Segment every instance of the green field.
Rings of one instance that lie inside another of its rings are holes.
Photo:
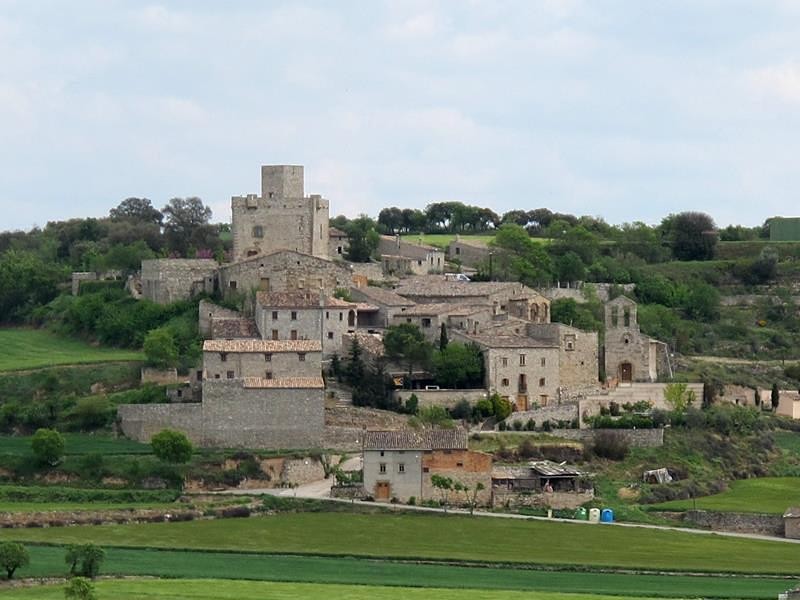
[[[93,542],[103,545],[127,547],[180,548],[349,556],[448,559],[467,561],[681,570],[724,572],[796,574],[800,553],[800,545],[705,534],[584,524],[418,514],[363,515],[350,514],[298,513],[243,519],[224,519],[177,523],[66,527],[35,529],[0,530],[0,538],[61,544]]]
[[[716,495],[697,498],[693,500],[679,500],[646,506],[651,510],[666,510],[683,511],[695,508],[703,510],[722,512],[743,512],[773,514],[783,514],[788,507],[800,505],[800,477],[787,477],[785,478],[763,478],[733,481],[729,490]]]
[[[789,452],[800,453],[800,433],[785,431],[778,431],[773,433],[773,438],[778,447]]]
[[[359,585],[333,585],[239,581],[199,580],[137,580],[109,581],[97,581],[96,587],[99,598],[112,598],[116,600],[141,600],[145,598],[168,600],[388,600],[428,600],[432,598],[439,600],[626,600],[625,597],[575,594],[475,590],[469,589],[405,588]],[[36,586],[23,589],[6,589],[3,594],[4,600],[64,600],[63,586]]]
[[[99,453],[105,456],[114,455],[151,454],[152,450],[150,445],[123,438],[117,438],[107,434],[90,434],[64,433],[66,455],[81,455],[91,453]],[[0,454],[24,456],[32,455],[31,444],[31,436],[0,436]]]
[[[441,248],[446,249],[450,243],[456,238],[456,234],[412,234],[401,236],[404,241],[411,243],[420,243]],[[485,244],[494,239],[494,235],[470,235],[468,236],[462,236],[462,239],[475,241]]]
[[[655,575],[539,570],[523,568],[473,567],[366,559],[164,550],[106,548],[107,555],[102,570],[103,574],[184,578],[202,578],[416,587],[424,583],[425,587],[520,590],[580,593],[621,594],[637,596],[744,598],[772,598],[789,585],[785,580],[750,577]],[[56,577],[65,575],[64,546],[29,546],[31,565],[19,571],[20,577]]]
[[[54,503],[48,502],[36,503],[38,502],[16,502],[0,501],[0,512],[15,512],[20,513],[43,512],[66,511],[87,511],[149,509],[154,508],[166,508],[176,506],[175,504],[159,503],[126,503],[92,502],[83,503],[73,502]]]
[[[45,330],[11,328],[13,329],[0,329],[0,348],[4,349],[0,357],[0,371],[9,371],[40,368],[61,365],[82,364],[113,361],[142,361],[144,356],[141,352],[93,346],[78,340],[61,337]]]

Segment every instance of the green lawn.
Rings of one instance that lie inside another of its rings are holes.
[[[3,351],[0,355],[0,372],[38,368],[69,364],[81,364],[112,361],[138,361],[143,360],[142,352],[102,347],[95,347],[79,340],[61,337],[45,330],[12,328],[10,329],[0,329],[0,347]]]
[[[298,513],[243,519],[225,519],[177,523],[66,527],[61,528],[0,530],[0,538],[61,544],[93,542],[103,545],[135,547],[186,548],[285,553],[443,559],[539,564],[729,572],[796,574],[800,553],[800,545],[722,536],[598,525],[418,514],[361,515],[350,514]]]
[[[98,502],[65,502],[61,503],[47,502],[22,502],[0,501],[0,512],[13,512],[20,513],[43,512],[66,511],[90,511],[140,509],[165,508],[180,506],[172,503],[136,503],[132,502],[128,503]]]
[[[98,453],[106,456],[115,455],[152,454],[152,449],[150,445],[123,438],[116,438],[107,434],[89,434],[65,433],[65,454],[70,455],[81,455],[91,453]],[[0,454],[21,455],[25,456],[32,455],[31,446],[31,436],[0,436]]]
[[[703,497],[693,500],[678,500],[647,506],[652,510],[674,510],[679,511],[690,510],[695,507],[703,510],[723,512],[746,512],[772,514],[782,514],[788,507],[800,505],[800,477],[788,477],[784,478],[763,478],[733,481],[729,490],[716,495]]]
[[[406,588],[357,585],[307,584],[219,580],[135,580],[107,581],[96,582],[97,596],[102,599],[111,598],[118,600],[141,600],[145,598],[168,600],[396,600],[484,600],[627,600],[623,597],[575,594],[522,592],[516,591],[495,591],[464,589]],[[64,600],[63,585],[46,587],[38,586],[22,589],[6,589],[3,594],[4,600]]]
[[[525,590],[543,592],[618,594],[639,596],[741,598],[773,598],[790,584],[786,580],[723,576],[715,577],[642,575],[586,572],[480,567],[472,567],[363,559],[209,552],[106,548],[106,559],[101,570],[105,574],[120,575],[278,581],[306,583],[351,584],[389,586],[484,589],[489,590]],[[65,548],[56,546],[28,546],[31,557],[31,565],[18,573],[20,577],[64,576],[67,567],[64,561]]]
[[[412,234],[401,236],[403,240],[412,243],[420,243],[441,248],[446,249],[452,241],[456,239],[456,234]],[[462,235],[460,238],[466,241],[474,241],[486,244],[494,239],[494,234],[487,234],[483,235]],[[537,243],[547,243],[550,241],[545,238],[530,238]]]

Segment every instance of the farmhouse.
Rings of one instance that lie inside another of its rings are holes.
[[[449,477],[473,489],[480,482],[485,489],[476,496],[479,503],[488,504],[491,497],[491,475],[492,455],[468,450],[468,431],[461,429],[369,431],[364,433],[363,450],[364,488],[376,501],[388,501],[394,499],[407,503],[412,496],[417,502],[439,498],[439,494],[430,482],[433,475]]]

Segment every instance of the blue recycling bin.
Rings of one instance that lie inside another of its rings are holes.
[[[603,523],[614,523],[614,510],[606,508],[601,511],[601,516],[600,521]]]

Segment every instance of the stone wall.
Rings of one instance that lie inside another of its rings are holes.
[[[258,328],[263,339],[272,340],[321,340],[324,357],[329,357],[336,353],[342,354],[343,335],[356,329],[357,313],[355,305],[348,307],[339,306],[291,307],[275,307],[258,304],[255,315]]]
[[[592,443],[596,435],[601,432],[607,432],[620,435],[632,447],[658,447],[663,445],[664,429],[659,429],[557,429],[549,432],[549,435],[562,438],[588,443]]]
[[[449,409],[454,407],[460,400],[465,399],[473,406],[479,401],[488,397],[488,393],[486,389],[455,389],[423,390],[395,390],[393,393],[394,398],[404,402],[414,393],[417,397],[419,402],[418,407],[433,406],[438,406]]]
[[[215,275],[218,268],[217,262],[211,259],[152,259],[142,261],[141,280],[143,297],[159,304],[167,304],[180,300],[188,299],[194,295],[203,292],[213,292],[215,285]]]
[[[293,484],[301,485],[321,480],[324,478],[324,469],[320,461],[315,458],[307,457],[299,459],[285,459],[280,477],[282,482]]]
[[[141,370],[141,383],[153,383],[161,385],[168,385],[178,383],[177,369],[173,368],[169,369],[158,369],[151,367],[143,367]]]
[[[721,531],[778,536],[784,536],[784,521],[782,515],[773,515],[749,513],[712,512],[700,510],[688,510],[683,515],[683,520],[696,526],[717,531]]]
[[[546,421],[556,422],[561,421],[572,421],[580,417],[578,402],[568,402],[570,403],[555,404],[526,411],[513,412],[505,421],[506,425],[510,428],[513,427],[513,423],[518,420],[525,424],[531,418],[540,427]]]
[[[183,431],[194,443],[200,444],[204,443],[204,429],[202,405],[198,403],[162,403],[157,404],[128,404],[118,405],[117,414],[121,429],[126,437],[143,442],[149,442],[152,436],[167,428]]]
[[[83,281],[96,281],[98,278],[98,274],[95,272],[73,272],[71,280],[71,292],[73,296],[77,296],[80,290],[80,286]]]
[[[423,454],[422,463],[423,467],[421,489],[421,496],[423,500],[440,499],[440,493],[431,483],[432,475],[439,475],[448,477],[474,490],[477,483],[483,484],[484,488],[476,497],[477,503],[481,505],[489,505],[491,501],[491,482],[492,456],[485,453],[466,450],[435,450]],[[469,499],[462,493],[460,497],[456,492],[451,492],[449,499],[452,504],[466,504]]]
[[[457,260],[463,266],[476,268],[489,259],[489,248],[485,245],[471,241],[459,239],[457,238],[451,242],[448,247],[447,254],[449,260],[453,261]]]
[[[486,369],[486,384],[488,389],[496,391],[521,409],[536,405],[544,405],[557,400],[559,384],[559,347],[535,347],[541,343],[531,339],[531,347],[509,348],[489,348],[484,354]]]
[[[198,325],[200,333],[204,338],[211,338],[212,334],[212,322],[216,319],[237,319],[242,317],[241,312],[225,308],[207,300],[200,300],[198,307]]]
[[[347,264],[351,272],[355,275],[359,275],[364,277],[368,280],[375,281],[384,281],[384,271],[381,263],[374,262],[362,263],[348,262]]]
[[[322,369],[321,352],[274,352],[270,354],[259,352],[232,352],[222,353],[205,351],[203,355],[203,361],[204,381],[215,380],[237,379],[245,377],[272,378],[299,377],[319,377]],[[303,360],[299,359],[301,355],[305,356]],[[271,373],[271,377],[267,377],[267,373]]]
[[[360,451],[362,448],[364,429],[357,427],[349,427],[330,425],[326,425],[324,430],[323,441],[322,445],[325,449],[343,451]]]
[[[530,507],[556,509],[576,509],[594,498],[594,490],[588,490],[581,492],[545,492],[541,493],[513,491],[501,488],[493,488],[492,493],[492,508],[507,508]]]

